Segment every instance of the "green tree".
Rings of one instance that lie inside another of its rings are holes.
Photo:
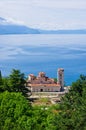
[[[4,84],[3,83],[2,78],[1,69],[0,71],[0,85]]]
[[[0,130],[17,130],[15,129],[20,130],[31,130],[30,127],[30,123],[29,125],[28,121],[31,122],[32,110],[31,112],[32,108],[31,105],[29,103],[25,98],[25,97],[20,94],[22,93],[18,93],[12,92],[11,93],[6,91],[6,92],[0,94]]]
[[[36,106],[34,107],[33,108],[33,113],[32,120],[31,129],[34,130],[45,130],[46,128],[47,119],[48,113],[48,109],[47,111],[45,106],[37,106],[39,107]]]
[[[3,86],[2,88],[3,83],[1,71],[0,69],[0,92],[4,91],[3,90]]]
[[[12,72],[9,77],[9,85],[11,89],[11,91],[18,92],[22,92],[24,94],[28,92],[28,90],[25,86],[25,84],[26,82],[24,73],[21,73],[20,70],[13,69]]]
[[[56,130],[86,130],[86,76],[82,75],[81,75],[79,79],[75,82],[72,85],[68,93],[66,94],[65,95],[62,99],[60,105],[59,103],[59,108],[57,105],[54,109],[53,107],[54,112],[50,111],[50,114],[47,115],[47,118],[45,130],[53,130],[51,129]]]
[[[58,83],[57,82],[57,78],[54,78],[54,82]]]
[[[73,83],[71,89],[70,87],[69,93],[65,94],[65,95],[62,100],[60,105],[60,109],[61,111],[57,117],[56,116],[54,117],[58,125],[57,128],[59,130],[86,130],[86,121],[85,123],[86,117],[86,76],[82,75],[81,75],[79,79],[75,82]]]
[[[76,92],[80,95],[78,96],[82,96],[83,90],[85,87],[86,89],[86,76],[82,75],[80,75],[80,77],[76,82],[72,83],[72,87],[70,91],[73,92],[71,91]]]
[[[11,92],[12,90],[11,91],[11,86],[9,84],[9,78],[7,77],[2,77],[2,84],[0,86],[0,92],[8,91]]]

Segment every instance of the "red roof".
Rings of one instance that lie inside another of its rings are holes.
[[[34,87],[42,87],[40,86],[49,87],[60,87],[60,84],[28,84],[29,86]]]

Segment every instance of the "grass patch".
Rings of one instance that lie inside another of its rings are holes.
[[[44,106],[42,105],[48,106],[52,104],[49,98],[41,98],[36,100],[35,100],[33,104],[33,105]]]

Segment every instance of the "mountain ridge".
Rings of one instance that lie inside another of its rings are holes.
[[[1,17],[0,18],[0,35],[9,34],[39,34],[40,32],[36,29],[30,28],[24,25],[20,25],[15,23],[10,23],[8,20]]]
[[[36,29],[28,27],[24,25],[14,24],[16,23],[11,23],[4,18],[0,17],[0,35],[4,35],[7,34],[5,35],[10,34],[86,34],[86,29],[70,29],[68,30],[69,29],[59,30],[48,30]]]

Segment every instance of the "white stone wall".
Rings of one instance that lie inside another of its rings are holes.
[[[57,87],[53,86],[51,87],[50,85],[49,87],[41,86],[42,87],[36,86],[35,88],[35,86],[31,88],[31,91],[34,92],[51,92],[60,91],[60,87],[59,87],[55,86]]]

